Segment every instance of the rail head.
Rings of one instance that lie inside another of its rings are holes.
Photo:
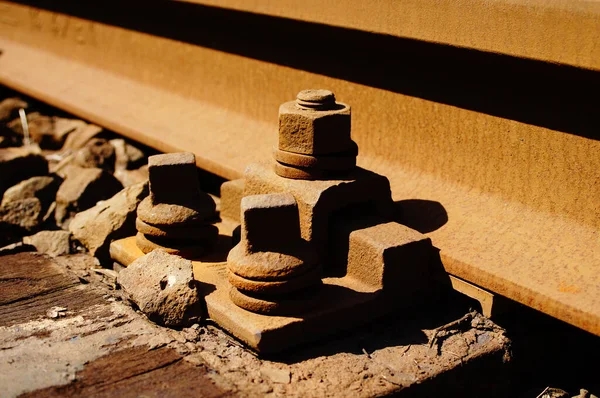
[[[320,24],[436,43],[579,67],[587,69],[600,70],[600,2],[581,0],[468,0],[464,1],[446,0],[410,0],[406,1],[384,0],[363,1],[359,0],[328,1],[312,0],[297,1],[289,0],[251,2],[243,0],[177,0],[185,2]]]

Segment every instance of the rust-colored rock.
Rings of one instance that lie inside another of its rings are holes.
[[[78,119],[72,119],[56,117],[52,117],[52,128],[51,133],[40,137],[40,145],[45,148],[56,149],[63,147],[70,135],[79,131],[84,130],[88,124],[82,120]]]
[[[28,146],[4,148],[0,149],[0,196],[4,193],[6,189],[22,181],[30,178],[34,176],[40,176],[48,174],[48,162],[43,156],[40,149],[37,145],[30,145]]]
[[[55,199],[58,189],[62,182],[61,178],[55,175],[51,175],[49,176],[35,176],[21,182],[7,189],[2,198],[2,205],[12,201],[28,198],[35,197],[39,199],[44,209],[47,209]]]
[[[84,147],[89,141],[98,135],[103,131],[101,127],[91,124],[87,124],[80,121],[81,123],[77,125],[75,129],[66,137],[64,144],[62,148],[63,151],[74,151]]]
[[[19,98],[6,98],[0,102],[0,123],[3,123],[12,119],[18,117],[18,113],[19,109],[28,107],[27,103]]]
[[[71,234],[69,231],[57,230],[55,231],[41,231],[34,235],[23,238],[23,243],[35,247],[36,251],[42,253],[46,254],[52,257],[60,256],[69,254],[71,250]]]
[[[115,153],[115,149],[107,140],[98,138],[93,138],[82,148],[75,154],[74,163],[82,167],[91,168],[100,168],[112,171],[115,169],[115,161],[116,157]]]
[[[138,148],[130,144],[123,139],[119,138],[120,139],[113,139],[109,141],[115,150],[115,170],[123,169],[132,170],[137,169],[143,166],[147,163],[144,152]]]
[[[51,149],[55,150],[61,148],[70,134],[78,130],[83,128],[87,125],[84,121],[76,119],[69,119],[52,116],[46,116],[36,112],[27,114],[27,117],[29,133],[31,141],[36,143],[41,147],[45,149]],[[8,124],[8,127],[21,137],[24,135],[21,120],[17,118]]]
[[[126,187],[150,180],[149,179],[148,166],[143,166],[137,169],[131,170],[119,168],[115,170],[114,175],[122,184],[125,188]]]
[[[119,181],[111,174],[104,170],[97,168],[84,168],[74,165],[70,165],[65,171],[66,178],[59,188],[56,197],[57,205],[55,213],[57,224],[64,224],[77,213],[95,206],[98,201],[110,198],[123,188]]]
[[[159,324],[172,327],[187,326],[197,322],[203,315],[203,304],[197,288],[198,283],[194,279],[191,261],[157,250],[140,258],[119,273],[118,281],[129,299],[136,304],[149,319]]]
[[[20,200],[8,202],[8,203],[0,207],[0,221],[16,225],[29,230],[33,229],[38,226],[40,220],[42,208],[38,198],[26,198]]]
[[[108,257],[108,252],[111,241],[117,239],[132,235],[135,231],[134,221],[137,207],[141,200],[148,195],[147,184],[141,183],[122,190],[109,199],[101,202],[89,209],[78,213],[69,224],[69,229],[80,243],[88,249],[91,254],[103,259]]]

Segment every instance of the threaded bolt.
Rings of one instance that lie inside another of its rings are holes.
[[[320,89],[310,89],[308,90],[304,90],[298,93],[296,101],[296,105],[301,109],[316,110],[329,110],[334,108],[336,103],[334,93],[328,90]]]

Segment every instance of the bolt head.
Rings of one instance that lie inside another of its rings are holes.
[[[248,251],[252,252],[263,251],[278,251],[290,244],[295,244],[300,238],[299,214],[295,197],[288,193],[273,194],[253,195],[242,198],[241,205],[241,241]]]
[[[200,190],[194,154],[187,152],[173,153],[150,156],[148,162],[150,189],[150,195],[153,204],[165,203],[168,204],[174,204],[185,203],[191,196],[195,199],[199,196]]]

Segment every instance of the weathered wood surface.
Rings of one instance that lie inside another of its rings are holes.
[[[509,343],[502,330],[480,317],[461,321],[457,327],[438,332],[433,344],[428,343],[436,327],[460,317],[465,307],[453,306],[426,314],[406,314],[318,343],[270,360],[258,358],[218,329],[209,324],[177,331],[158,327],[118,299],[118,294],[93,278],[84,283],[61,267],[61,262],[38,254],[21,253],[14,255],[0,256],[0,311],[2,322],[0,329],[0,396],[12,397],[24,394],[31,397],[78,396],[160,396],[165,397],[206,396],[210,397],[234,395],[257,396],[271,393],[277,396],[371,396],[398,393],[402,396],[427,396],[441,390],[465,396],[474,396],[491,391],[500,395],[506,386],[506,359]]]
[[[225,393],[206,377],[207,368],[182,361],[183,355],[165,345],[173,339],[126,306],[111,299],[107,288],[94,284],[82,284],[76,276],[67,273],[55,262],[44,255],[23,253],[0,257],[0,374],[1,396],[15,396],[23,393],[27,396],[43,397],[58,396],[205,396],[210,397],[221,396]],[[58,308],[66,310],[55,318],[46,312]]]
[[[182,356],[172,349],[163,347],[150,351],[145,347],[136,347],[121,350],[109,355],[102,357],[86,366],[72,383],[62,386],[55,386],[26,394],[22,397],[90,396],[99,397],[160,397],[164,396],[181,397],[219,397],[228,395],[215,386],[206,377],[207,367],[199,367],[182,360]]]
[[[34,256],[25,253],[17,255],[0,257],[0,262],[2,269],[0,283],[0,326],[9,326],[29,321],[45,314],[47,310],[54,306],[64,307],[68,305],[69,311],[79,311],[103,301],[99,294],[84,288],[75,275],[68,275],[56,264],[43,255]]]

